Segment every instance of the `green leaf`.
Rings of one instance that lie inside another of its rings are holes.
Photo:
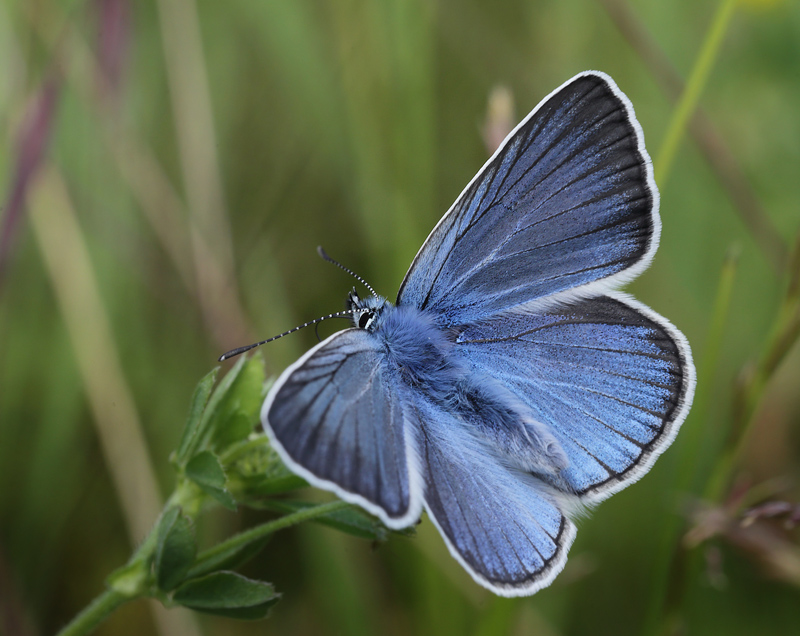
[[[198,611],[235,618],[250,620],[264,618],[270,608],[280,597],[269,583],[252,580],[233,572],[221,571],[188,581],[174,592],[172,600],[181,605]]]
[[[203,411],[202,416],[184,445],[182,441],[177,461],[182,465],[195,454],[197,450],[203,448],[210,438],[213,425],[218,419],[218,415],[226,401],[227,396],[245,365],[247,361],[247,356],[241,356],[237,362],[222,378],[208,400]]]
[[[157,544],[154,563],[157,586],[165,592],[174,589],[185,577],[193,563],[196,555],[196,547],[192,523],[186,516],[181,514],[177,506],[167,511],[159,524]]]
[[[237,411],[232,413],[225,423],[216,430],[216,434],[212,444],[214,448],[225,449],[236,443],[246,439],[254,430],[257,420],[252,416],[243,411]]]
[[[259,422],[259,415],[263,399],[265,376],[263,361],[256,356],[246,360],[226,394],[217,405],[208,425],[209,446],[220,451],[248,436]]]
[[[194,456],[187,466],[186,472],[187,476],[200,486],[210,486],[216,488],[224,488],[226,480],[225,474],[218,458],[212,451],[204,451]]]
[[[194,482],[208,494],[213,497],[226,507],[232,510],[236,510],[236,503],[226,488],[226,477],[218,457],[210,451],[202,451],[193,457],[186,466],[186,476]]]
[[[259,421],[261,408],[265,397],[265,389],[266,375],[263,360],[260,356],[254,356],[249,359],[237,381],[235,389],[231,397],[236,400],[237,409],[255,421]]]
[[[178,448],[174,456],[174,461],[179,465],[184,465],[189,457],[190,450],[197,439],[203,413],[205,407],[217,376],[220,367],[216,367],[205,376],[198,384],[193,394],[189,413]]]

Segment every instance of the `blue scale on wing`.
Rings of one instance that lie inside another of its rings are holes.
[[[350,329],[335,334],[292,369],[275,396],[267,413],[267,419],[271,430],[290,459],[317,478],[333,484],[348,493],[356,495],[383,510],[389,519],[401,518],[410,511],[408,460],[406,456],[405,416],[400,387],[387,366],[383,346],[374,335],[362,330]]]
[[[579,494],[624,482],[635,474],[632,470],[658,447],[669,429],[688,384],[679,346],[651,311],[645,314],[619,297],[604,296],[586,300],[542,315],[506,315],[465,328],[459,336],[457,349],[479,370],[491,374],[510,388],[557,437],[571,464],[561,473],[569,487]]]
[[[421,469],[424,476],[424,500],[427,511],[441,531],[451,551],[474,575],[499,593],[530,593],[547,584],[561,568],[574,535],[574,526],[563,514],[542,483],[530,475],[510,467],[491,446],[474,434],[458,416],[429,402],[418,402],[420,427],[419,442]]]
[[[531,115],[463,193],[420,250],[398,294],[398,305],[409,304],[441,313],[448,325],[469,323],[523,304],[611,276],[637,263],[646,253],[656,228],[652,212],[655,197],[647,183],[647,161],[638,148],[638,135],[628,109],[602,78],[587,74],[564,87]]]

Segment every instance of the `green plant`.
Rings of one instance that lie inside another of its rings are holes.
[[[214,369],[201,380],[194,392],[189,413],[178,448],[170,458],[176,473],[176,486],[150,532],[125,565],[114,571],[107,579],[107,589],[60,631],[60,636],[86,635],[121,604],[143,598],[156,598],[166,607],[182,606],[196,611],[244,620],[263,619],[281,596],[270,583],[245,577],[233,571],[260,551],[274,532],[307,521],[313,520],[368,540],[384,541],[389,532],[380,522],[347,503],[337,501],[319,504],[284,498],[285,493],[307,486],[304,480],[287,471],[258,426],[258,415],[265,391],[263,364],[259,358],[242,356],[214,388],[219,369]],[[280,514],[276,519],[248,529],[198,553],[194,526],[201,512],[217,506],[235,510],[240,506],[269,509]]]

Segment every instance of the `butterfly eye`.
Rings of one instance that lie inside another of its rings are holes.
[[[362,329],[367,329],[371,323],[375,312],[368,311],[361,314],[358,321],[358,327]]]

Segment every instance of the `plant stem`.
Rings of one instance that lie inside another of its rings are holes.
[[[108,587],[78,614],[59,632],[56,636],[78,636],[90,634],[103,621],[122,604],[148,595],[148,579],[149,563],[156,546],[159,523],[166,510],[177,503],[182,495],[186,498],[184,490],[179,486],[167,502],[147,535],[126,564],[111,574],[106,583]]]
[[[201,553],[197,558],[188,576],[192,576],[199,571],[205,572],[214,561],[227,558],[233,552],[249,544],[264,538],[279,530],[349,507],[352,504],[342,501],[334,501],[286,515],[276,520],[268,522],[250,529],[234,536]]]
[[[214,562],[226,559],[233,552],[249,544],[264,538],[279,530],[349,507],[351,504],[341,501],[334,501],[293,513],[238,534],[199,555],[189,575],[207,572],[214,567]],[[124,603],[147,595],[148,587],[138,585],[127,594],[111,587],[99,595],[66,626],[56,636],[83,636],[89,634],[114,611]],[[137,561],[146,562],[155,545],[157,523],[128,563],[134,566]],[[171,504],[175,496],[174,494],[167,506]]]
[[[112,589],[107,589],[95,599],[77,615],[73,618],[71,622],[58,632],[57,636],[82,636],[90,633],[114,611],[124,603],[134,599]]]

